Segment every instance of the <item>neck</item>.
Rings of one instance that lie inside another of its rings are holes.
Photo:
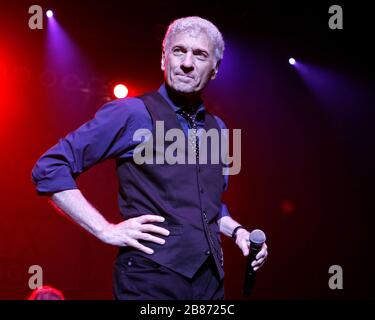
[[[169,97],[177,107],[186,107],[194,109],[196,109],[202,104],[202,100],[199,94],[184,95],[175,91],[166,84],[165,85],[166,89]]]

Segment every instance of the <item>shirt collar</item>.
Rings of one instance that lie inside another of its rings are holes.
[[[167,91],[165,83],[163,83],[158,90],[158,91],[176,113],[180,114],[183,107],[179,106],[176,105],[170,98]],[[205,107],[203,103],[203,102],[198,106],[196,114],[197,120],[199,117],[202,121],[204,119],[205,111]]]

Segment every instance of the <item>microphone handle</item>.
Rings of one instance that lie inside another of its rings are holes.
[[[256,256],[259,252],[261,249],[262,245],[255,245],[251,244],[250,251],[247,262],[245,278],[244,285],[244,289],[243,293],[247,296],[250,295],[254,286],[256,275],[256,273],[251,265],[251,264],[255,259],[256,261]]]

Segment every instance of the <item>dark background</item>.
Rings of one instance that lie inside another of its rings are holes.
[[[252,299],[325,299],[374,298],[373,225],[374,104],[373,23],[371,11],[366,2],[300,3],[227,2],[121,1],[19,1],[15,3],[1,1],[0,26],[0,117],[1,157],[0,290],[0,299],[23,299],[28,295],[29,265],[41,265],[45,282],[62,290],[68,299],[111,299],[111,272],[116,249],[103,244],[54,211],[46,198],[37,196],[29,174],[38,157],[60,138],[92,117],[101,105],[111,97],[111,87],[118,82],[127,83],[132,96],[157,88],[163,80],[160,64],[161,42],[167,26],[175,18],[191,15],[198,15],[209,19],[219,27],[226,41],[224,59],[217,79],[210,84],[205,94],[208,109],[220,116],[229,128],[242,128],[242,169],[239,175],[230,177],[229,189],[224,198],[234,218],[251,229],[261,227],[268,235],[269,259],[258,275],[256,289]],[[85,196],[112,222],[120,221],[117,205],[117,184],[113,161],[106,161],[79,177],[78,183]],[[45,10],[54,9],[55,17],[69,42],[60,49],[61,59],[66,59],[67,65],[56,64],[56,57],[48,48],[48,20],[44,18],[44,30],[29,30],[28,25],[28,7],[38,3]],[[243,299],[241,292],[246,260],[231,239],[224,238],[224,257],[227,299]],[[330,30],[328,26],[328,7],[334,4],[342,5],[344,15],[344,30]],[[343,269],[343,290],[331,290],[328,286],[330,265],[340,265]],[[287,63],[290,56],[312,67],[313,73],[303,76]],[[312,90],[310,79],[317,78],[320,86]]]

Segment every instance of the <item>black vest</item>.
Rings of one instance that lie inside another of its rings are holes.
[[[119,202],[120,210],[125,219],[131,218],[145,214],[153,214],[165,217],[165,222],[153,224],[164,227],[170,231],[170,235],[166,237],[155,233],[155,235],[166,240],[164,245],[140,240],[141,243],[153,249],[154,253],[150,255],[141,253],[146,257],[191,279],[210,253],[214,257],[220,278],[224,278],[223,263],[223,257],[220,234],[217,219],[221,211],[221,198],[225,184],[221,161],[217,164],[210,164],[210,152],[207,151],[207,164],[161,164],[136,164],[133,159],[117,159],[117,172],[120,184],[119,195]],[[154,143],[155,147],[155,136],[156,121],[164,121],[165,132],[170,129],[182,129],[175,112],[158,92],[152,92],[139,97],[144,103],[152,118]],[[206,111],[205,117],[204,130],[217,129],[220,137],[220,128],[214,117]],[[188,146],[187,139],[185,135],[185,151],[187,160]],[[120,251],[128,251],[137,250],[130,247],[125,247]],[[173,142],[164,141],[164,149]],[[208,151],[210,149],[210,139],[208,139]],[[154,160],[156,155],[154,147]]]

